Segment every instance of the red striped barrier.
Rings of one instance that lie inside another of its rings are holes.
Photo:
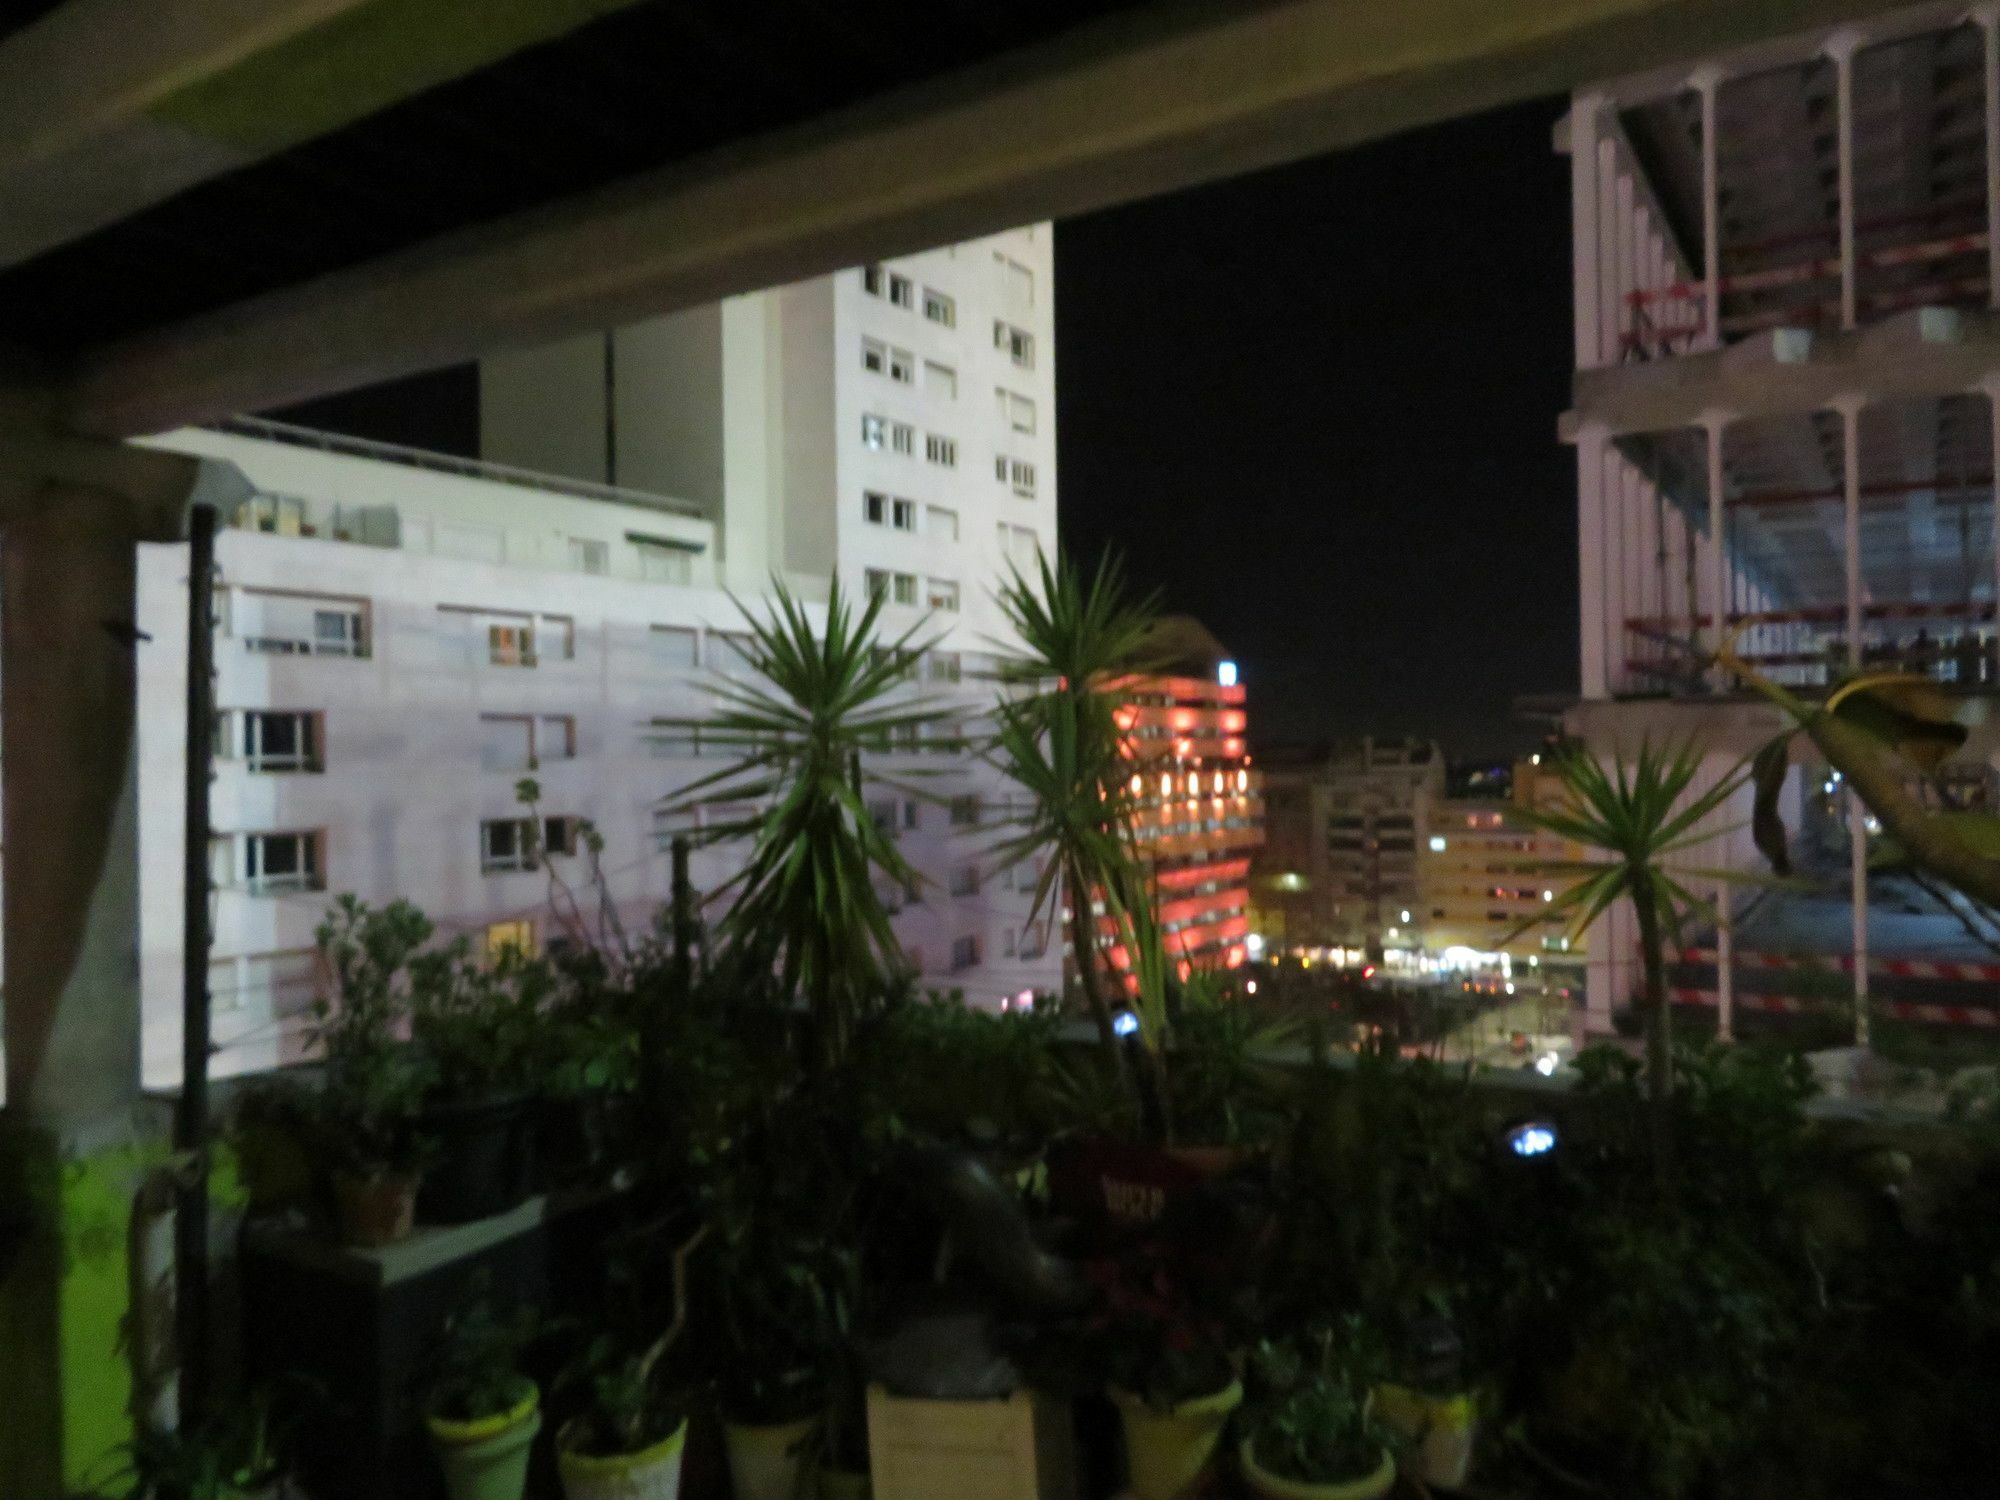
[[[1937,1024],[2000,1028],[2000,1009],[1971,1006],[1870,999],[1870,1013],[1900,1020]],[[1795,996],[1737,995],[1732,1000],[1733,1010],[1796,1014],[1819,1010],[1836,1011],[1844,1008],[1838,1001],[1807,1001]],[[1668,991],[1670,1001],[1676,1004],[1715,1007],[1720,1003],[1715,991],[1683,988],[1675,988]]]
[[[1896,978],[2000,983],[2000,962],[1977,962],[1877,957],[1869,960],[1869,974]],[[1756,952],[1738,952],[1733,955],[1733,967],[1766,970],[1795,968],[1853,973],[1853,955],[1792,955]],[[1713,964],[1720,960],[1714,949],[1689,949],[1679,951],[1677,962]]]

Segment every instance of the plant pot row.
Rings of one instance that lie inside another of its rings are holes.
[[[525,1491],[534,1441],[543,1426],[537,1392],[504,1413],[471,1421],[453,1421],[432,1414],[426,1421],[441,1468],[449,1500],[519,1500]],[[556,1435],[556,1464],[566,1500],[677,1500],[688,1426],[684,1420],[667,1438],[631,1454],[597,1454],[580,1450],[572,1423]],[[735,1500],[797,1500],[808,1448],[819,1419],[768,1425],[727,1424],[723,1432]],[[822,1470],[816,1487],[820,1500],[867,1500],[867,1476]]]

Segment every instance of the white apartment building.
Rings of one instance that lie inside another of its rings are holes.
[[[921,690],[979,711],[1001,632],[991,593],[1007,562],[1055,548],[1051,228],[1042,226],[748,297],[485,367],[482,407],[490,462],[463,461],[249,420],[165,436],[160,445],[235,462],[257,492],[219,537],[213,988],[219,1071],[253,1068],[292,1058],[318,981],[313,934],[333,894],[415,901],[446,931],[486,944],[560,941],[567,929],[549,901],[553,873],[596,915],[576,826],[585,819],[603,835],[602,870],[624,930],[639,936],[671,891],[670,833],[660,801],[720,763],[698,737],[654,721],[704,713],[715,676],[743,672],[741,602],[758,610],[780,574],[808,601],[824,601],[830,577],[887,593],[887,632],[925,623]],[[867,767],[870,805],[926,880],[917,892],[884,891],[922,982],[988,1006],[1060,984],[1060,942],[1028,919],[1035,869],[997,870],[989,853],[1010,806],[999,775],[940,745],[917,744]],[[168,1085],[179,1073],[187,549],[146,547],[139,564],[142,947],[147,1082]],[[533,868],[517,783],[538,781],[546,868]],[[692,883],[711,891],[734,869],[731,848],[698,850]]]
[[[2000,563],[1993,470],[2000,411],[2000,14],[1981,7],[1926,5],[1580,90],[1557,136],[1572,168],[1577,375],[1564,430],[1579,455],[1582,701],[1565,726],[1604,754],[1695,738],[1706,751],[1705,785],[1781,728],[1777,712],[1700,663],[1727,627],[1747,663],[1809,697],[1862,668],[1923,672],[1968,698],[1973,737],[1928,796],[1971,807],[1994,803],[1995,610]],[[1873,829],[1835,775],[1796,744],[1785,797],[1801,866],[1820,893],[1751,898],[1717,889],[1725,920],[1689,935],[1671,979],[1680,999],[1733,1012],[1794,1013],[1849,985],[1865,1003],[1857,1014],[1937,1026],[1998,1023],[1994,958],[1925,892],[1867,871]],[[1626,909],[1590,942],[1587,1024],[1600,1029],[1637,986],[1636,934]],[[1742,829],[1687,853],[1690,864],[1762,868]],[[1748,822],[1744,804],[1716,822]]]

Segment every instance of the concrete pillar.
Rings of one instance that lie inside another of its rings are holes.
[[[1572,188],[1574,304],[1575,308],[1575,366],[1580,369],[1596,368],[1601,362],[1598,316],[1599,248],[1597,163],[1602,100],[1596,95],[1579,95],[1574,99],[1569,117],[1569,147]]]
[[[1842,328],[1852,330],[1858,326],[1858,299],[1855,230],[1853,60],[1860,41],[1854,33],[1844,31],[1828,41],[1827,50],[1836,67],[1837,140],[1839,192],[1839,248]]]
[[[1718,95],[1721,81],[1719,73],[1710,67],[1697,72],[1694,82],[1701,96],[1702,120],[1703,267],[1704,285],[1703,312],[1704,346],[1711,349],[1721,346],[1719,258],[1720,224],[1718,148],[1717,143]]]
[[[1730,606],[1729,589],[1729,560],[1726,542],[1726,523],[1724,459],[1724,437],[1728,416],[1719,412],[1705,413],[1702,423],[1705,441],[1708,509],[1711,546],[1708,600],[1711,617],[1710,650],[1719,652],[1727,638]],[[1718,690],[1727,685],[1724,675],[1718,672],[1715,679]]]
[[[0,1253],[0,1393],[9,1415],[0,1425],[0,1497],[49,1496],[80,1486],[85,1469],[129,1437],[129,1381],[116,1350],[127,1303],[126,1223],[148,1155],[141,1118],[134,658],[135,547],[127,502],[100,489],[44,488],[0,533],[0,760],[4,767],[4,832],[6,1119],[0,1199],[29,1205],[16,1245]]]
[[[1596,700],[1608,697],[1610,674],[1608,659],[1622,636],[1622,623],[1612,619],[1612,590],[1607,584],[1605,459],[1607,439],[1603,428],[1591,428],[1578,435],[1579,516],[1580,682],[1583,699]]]

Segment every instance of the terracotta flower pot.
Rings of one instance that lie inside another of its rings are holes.
[[[418,1178],[413,1174],[381,1173],[368,1176],[342,1172],[335,1175],[333,1183],[340,1237],[344,1244],[364,1248],[374,1248],[401,1241],[412,1233]]]

